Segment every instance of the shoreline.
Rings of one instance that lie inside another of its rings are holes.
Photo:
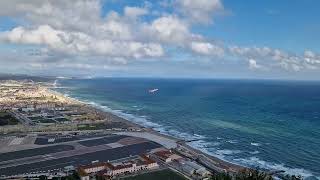
[[[203,150],[193,147],[189,145],[182,139],[169,134],[163,133],[160,131],[158,131],[153,128],[143,126],[127,119],[113,112],[112,113],[112,109],[108,110],[104,109],[104,108],[97,104],[83,101],[66,95],[60,92],[56,91],[51,88],[46,88],[51,92],[63,97],[67,99],[69,99],[82,105],[85,106],[92,108],[101,112],[107,115],[111,115],[117,118],[116,121],[120,121],[128,125],[140,128],[144,130],[141,132],[145,132],[149,133],[174,141],[177,145],[189,150],[190,152],[199,154],[200,156],[208,158],[213,162],[215,162],[212,164],[214,164],[229,170],[226,172],[231,172],[233,173],[243,169],[247,169],[251,168],[238,164],[231,162],[225,160],[205,152]]]
[[[300,175],[295,173],[285,172],[288,170],[268,169],[262,169],[257,166],[244,165],[224,159],[214,155],[214,153],[206,152],[206,150],[195,147],[191,145],[187,144],[187,142],[181,138],[175,137],[176,136],[154,129],[158,127],[147,127],[124,117],[115,112],[110,108],[106,106],[102,106],[98,104],[93,101],[81,100],[69,96],[51,89],[52,88],[47,88],[50,90],[57,93],[66,98],[68,98],[80,103],[81,104],[88,107],[93,108],[103,113],[111,115],[117,118],[117,120],[123,122],[132,126],[142,128],[144,132],[146,132],[175,141],[177,145],[178,144],[191,151],[206,157],[210,160],[211,164],[217,165],[225,169],[229,169],[225,172],[234,173],[241,170],[248,169],[258,169],[265,172],[270,174],[274,174],[275,176],[282,177],[282,175]],[[307,170],[306,171],[307,174],[302,177],[319,177]],[[133,115],[132,113],[128,115]],[[119,111],[122,113],[124,112]]]
[[[28,122],[22,121],[23,126],[19,127],[4,127],[0,129],[5,134],[12,132],[24,132],[59,131],[68,133],[74,131],[90,131],[99,130],[106,133],[120,134],[136,137],[141,137],[161,145],[167,149],[169,149],[187,159],[198,162],[200,158],[200,164],[207,168],[213,172],[221,172],[222,169],[225,172],[235,172],[240,169],[259,169],[264,172],[270,174],[274,174],[274,172],[283,171],[274,175],[280,177],[287,174],[292,175],[302,175],[302,177],[319,177],[313,172],[302,168],[300,169],[286,166],[285,164],[270,164],[274,162],[264,161],[254,157],[248,163],[235,160],[232,158],[221,156],[214,150],[212,151],[203,143],[210,142],[210,136],[205,136],[191,132],[180,131],[172,126],[166,124],[166,121],[159,123],[153,121],[145,116],[140,116],[133,111],[126,111],[125,107],[119,109],[113,108],[112,104],[105,104],[104,99],[94,98],[89,98],[94,94],[95,89],[87,93],[88,97],[77,93],[68,87],[58,87],[48,83],[44,84],[38,83],[32,85],[27,83],[25,88],[31,87],[26,91],[11,94],[18,97],[17,102],[9,98],[3,100],[4,108],[16,107],[14,103],[25,103],[25,105],[32,103],[39,103],[39,107],[34,104],[32,106],[36,108],[52,108],[52,104],[56,107],[58,111],[64,111],[58,115],[67,114],[68,122],[58,123],[61,121],[56,121],[56,124],[42,124],[41,121],[36,122],[36,127],[29,126]],[[25,82],[14,82],[14,83],[23,85]],[[220,138],[224,135],[219,133]],[[8,102],[7,106],[4,102]],[[69,124],[67,127],[65,124]],[[42,104],[46,105],[43,107]]]

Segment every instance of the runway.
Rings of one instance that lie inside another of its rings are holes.
[[[135,138],[122,135],[116,135],[112,136],[108,136],[96,139],[85,140],[77,142],[70,142],[69,144],[63,143],[63,145],[57,145],[19,151],[0,154],[0,176],[3,175],[7,176],[27,173],[46,172],[63,168],[70,165],[76,166],[89,164],[93,161],[99,160],[100,161],[110,161],[146,153],[156,148],[162,147],[161,145],[141,138]]]

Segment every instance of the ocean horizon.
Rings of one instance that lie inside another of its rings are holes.
[[[282,170],[289,174],[301,175],[305,177],[320,177],[320,107],[320,82],[314,81],[259,80],[195,79],[119,78],[98,78],[94,79],[58,79],[56,90],[70,97],[75,98],[113,113],[135,123],[151,128],[165,134],[186,140],[195,140],[188,144],[209,154],[230,162],[254,168],[274,170]],[[159,89],[151,94],[151,89]]]

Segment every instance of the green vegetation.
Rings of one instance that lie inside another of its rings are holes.
[[[148,173],[143,174],[135,176],[124,178],[121,180],[187,180],[184,177],[168,169],[164,170]]]
[[[96,130],[105,129],[105,124],[103,123],[100,123],[96,124],[82,124],[78,125],[78,130]]]
[[[236,180],[273,180],[273,177],[264,172],[257,170],[244,170],[246,171],[242,171],[238,173],[235,177]]]
[[[17,119],[8,113],[6,112],[0,112],[0,126],[9,125],[16,125],[20,122]]]
[[[41,123],[57,123],[55,121],[50,119],[43,118],[38,121]]]
[[[52,180],[80,180],[80,178],[77,172],[74,172],[74,173],[68,176],[64,177],[53,177]],[[41,176],[40,175],[39,180],[47,180],[48,178],[49,177],[42,175],[44,176]]]
[[[287,175],[282,178],[285,180],[301,180],[304,179],[300,176],[299,176],[291,175],[293,176]]]
[[[55,121],[61,122],[70,121],[69,119],[65,118],[55,118]]]
[[[33,122],[40,123],[55,123],[55,121],[51,119],[49,119],[45,117],[37,116],[39,117],[29,117],[29,120],[30,118]]]
[[[240,173],[234,175],[230,175],[225,173],[217,173],[213,175],[210,179],[213,180],[273,180],[274,178],[270,175],[264,172],[257,170],[246,170],[239,172]],[[301,180],[303,179],[299,176],[291,176],[287,175],[284,177],[280,179],[289,180]]]
[[[217,174],[213,174],[213,176],[209,179],[214,180],[232,180],[232,176],[228,174],[224,173],[215,173]]]
[[[77,172],[74,172],[73,174],[66,177],[66,180],[79,180],[80,178]]]
[[[42,119],[44,118],[40,117],[29,117],[30,120],[35,121]]]

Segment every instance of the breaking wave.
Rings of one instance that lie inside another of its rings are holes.
[[[305,178],[313,176],[314,177],[312,173],[310,171],[300,168],[290,168],[286,166],[283,164],[279,164],[265,161],[258,158],[259,157],[251,156],[253,157],[246,158],[242,158],[234,159],[234,161],[244,165],[252,167],[256,167],[264,169],[273,170],[277,170],[285,171],[286,174],[295,175],[300,175]],[[315,177],[318,178],[319,180],[319,177]]]
[[[161,133],[166,135],[170,135],[180,139],[187,140],[195,140],[187,144],[203,152],[221,159],[230,162],[250,167],[257,167],[265,169],[274,170],[283,170],[286,174],[295,175],[300,175],[303,177],[308,177],[315,176],[309,171],[304,169],[298,168],[291,168],[287,167],[283,164],[278,164],[262,160],[255,156],[246,158],[235,158],[236,154],[243,153],[243,152],[239,150],[221,149],[217,148],[222,143],[218,142],[209,142],[204,140],[208,137],[198,134],[191,134],[183,132],[178,131],[172,128],[150,121],[147,116],[139,116],[121,111],[122,110],[115,110],[92,101],[77,97],[72,97],[74,98],[107,112],[111,113],[127,120],[138,124],[148,128],[151,128]],[[236,140],[223,140],[224,138],[220,137],[216,137],[216,140],[222,140],[227,143],[233,144],[237,144],[239,142]],[[255,155],[261,153],[258,151],[254,151],[250,152],[246,152],[250,155]],[[249,143],[253,146],[261,146],[261,144],[254,142]],[[67,93],[63,95],[69,97],[73,96]],[[319,179],[319,177],[315,177]],[[228,156],[228,158],[225,157]]]

